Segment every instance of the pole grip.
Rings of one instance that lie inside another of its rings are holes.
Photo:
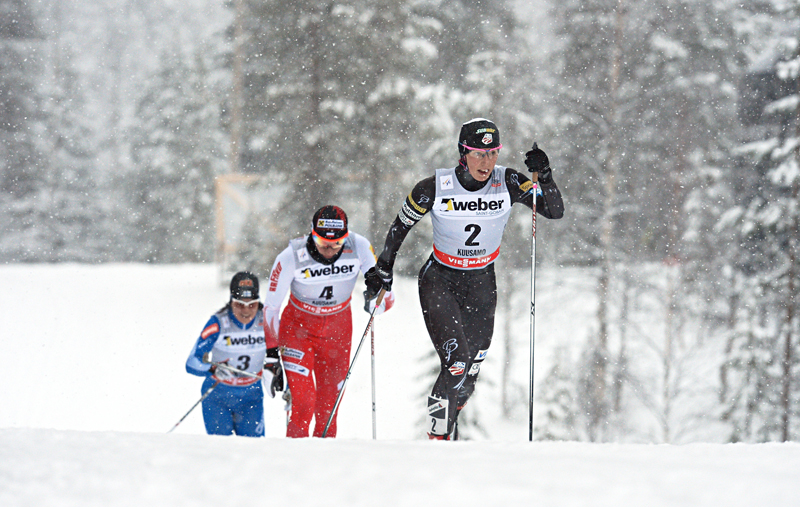
[[[386,293],[387,292],[385,288],[382,288],[378,294],[377,298],[376,299],[376,308],[381,304],[384,297]],[[374,309],[373,312],[374,314]]]

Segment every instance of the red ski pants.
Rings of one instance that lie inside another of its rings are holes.
[[[290,418],[286,436],[294,438],[308,437],[311,418],[315,417],[314,437],[321,437],[347,373],[349,365],[352,336],[352,313],[349,307],[335,314],[327,316],[313,315],[298,309],[289,303],[283,311],[280,324],[279,341],[284,348],[283,359],[285,371],[292,397]],[[328,430],[327,437],[335,437],[337,430],[335,416]]]

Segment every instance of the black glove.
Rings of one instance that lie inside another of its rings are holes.
[[[280,392],[284,390],[284,382],[283,369],[279,361],[275,368],[274,375],[271,383],[270,384],[270,394],[273,398],[276,392]]]
[[[369,301],[376,298],[381,289],[385,289],[387,292],[391,290],[393,279],[392,268],[389,266],[383,265],[380,259],[379,260],[375,267],[369,269],[365,275],[365,280],[366,290],[364,293],[365,301]]]
[[[270,397],[274,399],[276,391],[277,392],[283,391],[284,387],[283,371],[279,358],[277,361],[276,359],[267,357],[263,368],[265,372],[269,372],[272,376],[270,383],[269,392]]]
[[[552,179],[552,173],[548,157],[543,150],[539,149],[537,143],[534,142],[532,149],[526,153],[525,164],[530,172],[538,172],[538,180],[543,183],[549,183]]]
[[[268,349],[263,368],[266,371],[272,374],[269,393],[271,398],[275,398],[275,392],[283,391],[284,385],[283,370],[279,356],[277,347]]]

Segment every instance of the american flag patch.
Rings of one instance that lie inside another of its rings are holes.
[[[219,324],[215,323],[213,323],[205,328],[202,332],[201,335],[201,339],[205,339],[214,334],[219,332]]]
[[[464,373],[465,369],[466,366],[464,362],[455,362],[449,369],[450,373],[455,376],[461,375]]]

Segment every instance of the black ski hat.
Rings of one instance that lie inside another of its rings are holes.
[[[484,149],[491,149],[500,147],[500,134],[498,128],[492,121],[482,118],[473,118],[462,125],[458,141],[459,154],[463,156],[468,152],[467,148]]]
[[[240,299],[244,298],[257,299],[259,298],[259,282],[257,277],[253,274],[249,272],[238,272],[232,278],[230,286],[231,298],[234,299]]]
[[[348,234],[348,221],[345,212],[337,206],[327,205],[319,209],[314,215],[312,221],[312,228],[313,232],[323,239],[334,240],[342,238]]]

